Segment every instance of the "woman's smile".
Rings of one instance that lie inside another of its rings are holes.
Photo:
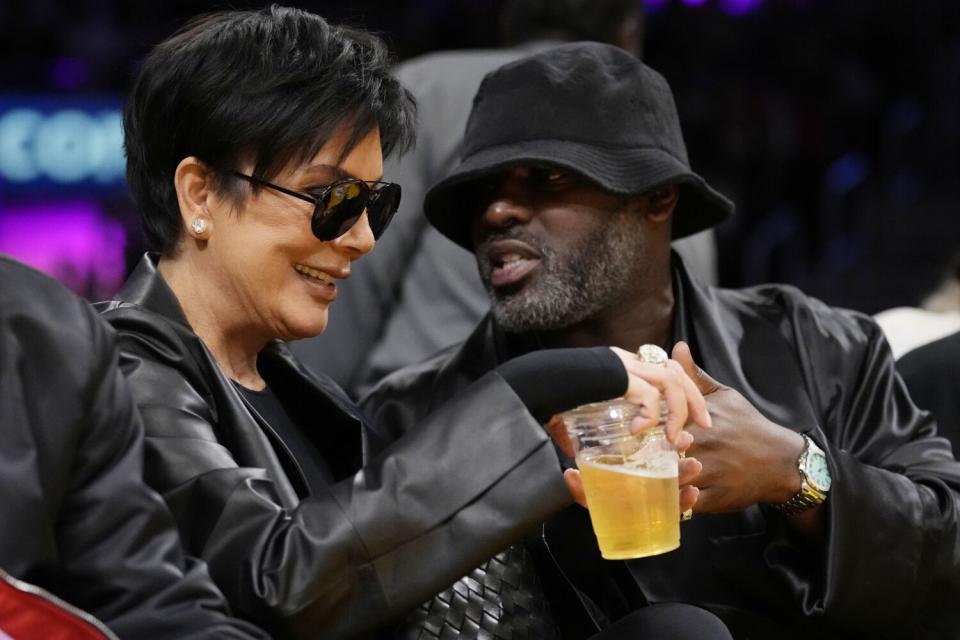
[[[294,264],[294,268],[298,274],[311,288],[312,292],[328,302],[332,302],[337,297],[336,277],[323,271],[300,264]]]

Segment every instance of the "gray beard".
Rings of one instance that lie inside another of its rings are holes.
[[[542,252],[541,271],[536,280],[514,293],[497,292],[490,284],[491,267],[484,257],[478,258],[481,275],[491,299],[494,318],[505,331],[512,333],[555,330],[572,326],[615,306],[630,294],[634,278],[639,276],[637,267],[645,262],[638,252],[645,245],[635,236],[640,230],[623,217],[618,216],[585,238],[572,252],[562,255],[524,235],[518,236]]]

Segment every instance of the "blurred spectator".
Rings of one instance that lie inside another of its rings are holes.
[[[939,434],[951,440],[955,455],[960,449],[960,252],[951,261],[946,276],[938,288],[925,299],[921,309],[903,308],[894,309],[878,314],[877,318],[887,334],[896,355],[902,355],[897,362],[897,367],[907,386],[912,397],[919,406],[932,412],[937,421]]]
[[[0,381],[0,529],[0,569],[14,577],[41,587],[102,620],[117,636],[139,640],[181,638],[265,638],[252,625],[229,618],[226,601],[211,581],[203,564],[186,562],[171,517],[158,495],[142,482],[142,426],[120,369],[113,333],[85,303],[56,282],[12,260],[0,256]]]
[[[936,290],[926,297],[919,308],[909,307],[899,307],[882,311],[874,317],[884,331],[896,359],[909,352],[960,330],[960,252],[953,257],[946,275]]]
[[[897,368],[908,388],[911,396],[919,407],[931,411],[937,421],[939,434],[950,440],[955,454],[960,451],[960,331],[906,353],[897,363]]]
[[[309,366],[330,376],[355,395],[388,373],[421,360],[465,338],[489,307],[489,300],[478,277],[474,257],[439,234],[428,223],[421,210],[425,190],[455,163],[474,94],[486,73],[516,59],[566,40],[593,40],[614,44],[638,56],[642,49],[643,17],[641,0],[508,0],[502,10],[500,34],[507,48],[435,52],[407,61],[396,68],[396,75],[417,99],[419,124],[417,146],[412,153],[385,162],[385,176],[403,187],[401,206],[388,235],[378,241],[377,250],[354,264],[350,278],[340,292],[326,332],[322,336],[292,344],[294,352]],[[712,230],[677,242],[676,247],[696,276],[707,283],[716,284],[716,250]]]

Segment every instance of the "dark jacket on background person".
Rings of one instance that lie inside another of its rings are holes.
[[[894,363],[880,329],[865,315],[831,308],[789,287],[772,285],[742,290],[708,289],[689,279],[678,258],[674,267],[675,310],[673,339],[689,341],[696,361],[715,379],[739,391],[771,421],[809,435],[827,452],[834,484],[827,501],[827,531],[822,546],[804,546],[793,539],[778,515],[769,508],[756,505],[738,513],[697,515],[682,527],[679,551],[625,563],[600,560],[584,510],[569,510],[543,527],[541,540],[555,569],[598,626],[648,602],[687,602],[715,612],[740,639],[957,638],[960,627],[960,469],[946,440],[935,436],[935,422],[913,405],[894,369]],[[534,347],[528,338],[504,335],[488,315],[466,342],[432,359],[388,376],[361,404],[392,439],[401,437],[435,407],[506,359]],[[575,610],[565,606],[560,612],[569,617]]]
[[[366,424],[367,445],[379,453],[360,470],[362,419],[358,409],[332,381],[301,368],[282,342],[271,343],[260,355],[257,367],[269,386],[291,406],[301,407],[315,418],[316,429],[310,435],[338,479],[321,494],[309,496],[306,481],[293,455],[218,367],[211,354],[188,324],[176,298],[156,269],[156,256],[146,256],[113,301],[99,306],[106,319],[119,331],[123,367],[145,420],[147,480],[164,495],[177,520],[187,549],[207,561],[214,579],[239,614],[260,621],[277,634],[316,638],[357,637],[401,616],[522,535],[536,523],[570,503],[551,440],[502,378],[495,371],[479,378],[470,389],[419,421],[423,427],[389,447],[376,429]]]
[[[142,481],[142,426],[118,364],[114,333],[82,300],[51,279],[19,263],[0,257],[0,418],[0,568],[14,578],[42,587],[62,600],[97,617],[121,638],[141,640],[185,638],[262,638],[266,636],[248,624],[229,617],[227,605],[201,563],[188,563],[182,554],[171,516],[159,496]]]
[[[919,407],[931,411],[938,425],[939,434],[950,440],[955,456],[960,452],[960,331],[907,352],[897,362],[897,368],[907,386],[911,396]]]

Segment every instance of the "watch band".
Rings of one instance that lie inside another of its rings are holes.
[[[772,506],[778,511],[786,515],[793,515],[801,513],[824,502],[827,496],[825,492],[818,490],[809,482],[805,468],[808,455],[812,446],[816,446],[806,434],[800,434],[804,439],[804,448],[798,460],[798,466],[801,476],[801,488],[793,497],[782,503]]]

